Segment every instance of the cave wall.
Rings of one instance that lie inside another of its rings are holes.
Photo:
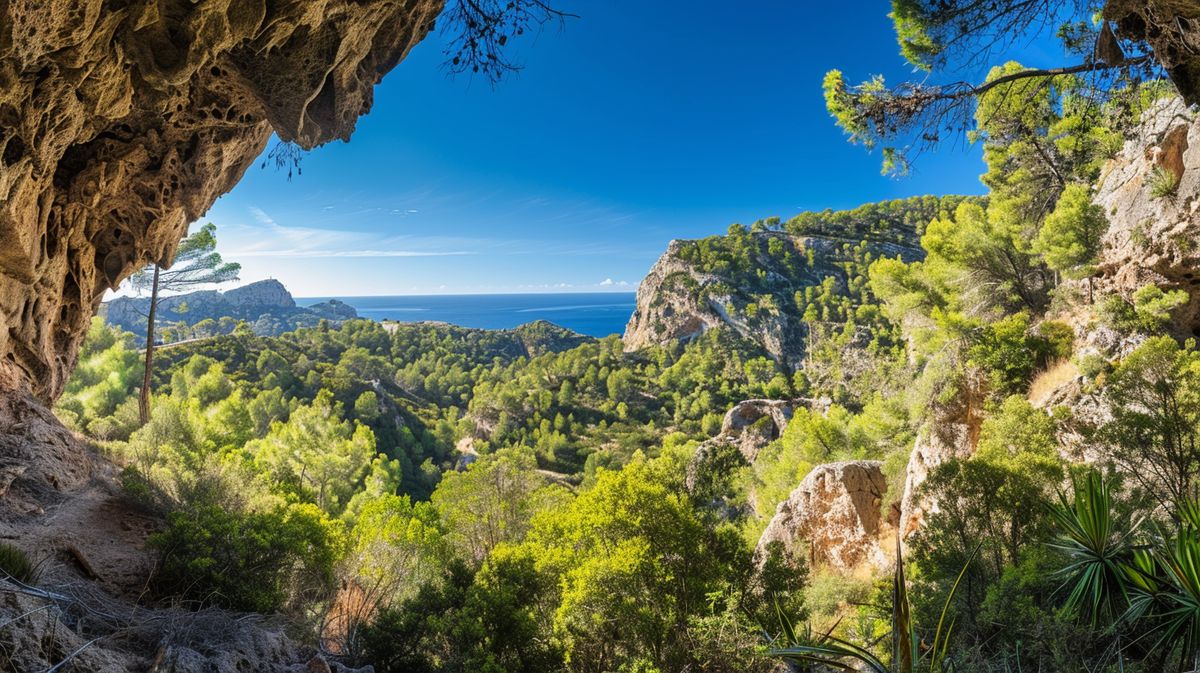
[[[1147,43],[1153,51],[1154,57],[1175,85],[1181,96],[1188,105],[1200,104],[1200,0],[1107,0],[1101,13],[1105,19],[1115,22],[1117,37]]]
[[[219,196],[231,189],[265,146],[272,132],[305,148],[350,136],[358,117],[370,109],[374,85],[429,32],[444,0],[0,0],[0,318],[0,390],[22,392],[48,403],[60,395],[91,317],[105,293],[150,260],[168,264],[189,223],[201,216]]]

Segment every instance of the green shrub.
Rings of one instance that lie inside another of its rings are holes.
[[[1109,297],[1100,305],[1098,313],[1101,321],[1118,331],[1127,333],[1138,332],[1152,333],[1159,330],[1168,323],[1174,310],[1187,303],[1189,295],[1183,290],[1164,291],[1156,285],[1150,284],[1138,289],[1134,294],[1132,303],[1115,294]]]
[[[155,580],[159,591],[238,610],[271,612],[282,608],[293,599],[318,595],[331,587],[337,547],[337,536],[332,522],[313,505],[289,505],[265,512],[236,512],[214,504],[203,504],[169,514],[166,529],[150,537],[150,544],[161,552],[162,557]]]
[[[32,584],[36,582],[38,573],[38,567],[23,550],[13,545],[5,543],[0,543],[0,572],[4,576],[26,584]]]
[[[1176,193],[1180,181],[1180,177],[1170,170],[1161,166],[1154,168],[1147,182],[1152,198],[1164,198],[1172,196]]]
[[[1076,365],[1081,375],[1089,379],[1094,379],[1111,369],[1111,365],[1107,359],[1098,353],[1092,353],[1076,358]]]

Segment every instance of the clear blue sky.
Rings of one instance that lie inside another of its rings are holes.
[[[853,82],[880,72],[893,82],[914,74],[899,56],[884,1],[682,0],[643,2],[566,2],[558,3],[581,17],[516,45],[524,69],[493,88],[482,80],[448,76],[442,67],[444,40],[434,33],[379,85],[373,110],[360,121],[351,143],[333,143],[305,155],[299,177],[256,167],[201,220],[217,223],[221,251],[243,265],[242,281],[278,277],[299,297],[443,293],[632,290],[670,240],[723,232],[730,223],[926,193],[981,193],[979,150],[955,146],[921,156],[911,176],[899,179],[880,176],[878,157],[849,144],[824,111],[820,85],[825,70],[840,67]],[[1022,56],[1031,66],[1059,55],[1025,48]]]

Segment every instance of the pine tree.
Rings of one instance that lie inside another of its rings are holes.
[[[139,293],[150,291],[150,299],[147,320],[144,374],[139,403],[139,418],[142,425],[148,422],[150,413],[150,398],[155,340],[155,324],[157,308],[161,294],[165,292],[186,292],[202,286],[237,280],[240,269],[240,264],[225,262],[216,250],[215,224],[208,223],[182,241],[171,264],[164,268],[157,263],[149,264],[131,278],[132,287]]]

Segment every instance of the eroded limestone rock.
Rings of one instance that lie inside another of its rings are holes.
[[[1103,241],[1097,286],[1103,292],[1116,292],[1128,299],[1141,287],[1154,283],[1166,290],[1183,289],[1190,295],[1191,301],[1172,316],[1177,336],[1191,336],[1200,330],[1200,121],[1177,99],[1171,99],[1148,112],[1137,132],[1114,159],[1106,165],[1098,185],[1095,202],[1103,207],[1110,225]],[[1155,181],[1175,180],[1173,193],[1156,195],[1153,190]]]
[[[13,0],[0,3],[0,318],[0,389],[27,391],[45,403],[60,394],[88,324],[103,294],[148,261],[169,262],[187,226],[236,183],[274,132],[306,148],[351,135],[356,119],[371,107],[373,86],[430,30],[443,0],[133,0]]]
[[[752,464],[763,447],[780,437],[793,415],[796,403],[789,400],[752,399],[741,402],[733,406],[724,416],[720,435],[734,442],[748,462]]]
[[[1190,105],[1200,103],[1200,3],[1188,0],[1107,0],[1102,13],[1104,18],[1116,22],[1118,37],[1125,39],[1147,42],[1153,50],[1155,59],[1163,66],[1181,94]]]
[[[879,461],[847,461],[821,465],[814,468],[780,506],[758,542],[756,553],[760,558],[770,543],[778,541],[789,555],[801,554],[807,544],[807,561],[812,565],[827,566],[840,571],[850,571],[865,565],[877,569],[885,567],[890,561],[884,545],[891,529],[888,523],[881,515],[881,503],[888,487]]]

